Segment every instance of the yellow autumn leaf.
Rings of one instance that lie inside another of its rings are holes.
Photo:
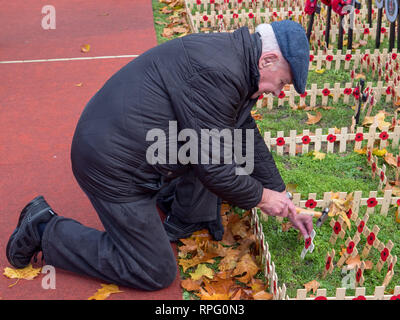
[[[325,71],[325,69],[323,68],[321,69],[316,69],[315,72],[319,74],[323,74]]]
[[[214,277],[214,271],[210,268],[206,266],[208,265],[203,264],[199,264],[197,267],[195,272],[191,273],[190,272],[190,276],[194,281],[198,280],[203,276],[205,276],[211,279]]]
[[[354,153],[355,152],[359,154],[366,154],[367,152],[367,147],[365,147],[361,149],[354,149]]]
[[[120,291],[118,286],[114,284],[101,284],[102,288],[97,290],[97,292],[92,296],[87,299],[90,300],[103,300],[107,299],[110,295],[114,293],[119,293],[124,291]]]
[[[315,151],[313,151],[314,158],[312,159],[315,160],[321,160],[325,159],[326,154],[321,152]]]
[[[41,268],[33,268],[31,264],[30,263],[27,267],[19,269],[15,269],[8,267],[5,268],[3,274],[7,277],[11,279],[20,279],[31,280],[33,279],[40,274],[41,270]]]
[[[343,211],[340,211],[339,213],[342,217],[343,219],[346,223],[349,230],[351,229],[351,223],[348,217],[347,218],[347,214]]]
[[[384,147],[383,149],[374,148],[372,152],[372,154],[377,156],[382,157],[387,153],[387,151]]]
[[[88,53],[90,50],[91,46],[88,44],[84,44],[86,45],[82,45],[81,48],[81,52],[86,53]]]

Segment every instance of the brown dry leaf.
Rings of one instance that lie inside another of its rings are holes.
[[[181,33],[187,33],[188,31],[188,29],[184,27],[178,26],[171,29],[174,31],[172,32],[180,34]]]
[[[252,109],[251,114],[254,120],[260,120],[264,117],[261,116],[263,115],[257,114],[257,110],[253,110]]]
[[[347,269],[349,270],[361,265],[360,256],[357,254],[356,256],[348,258],[346,261],[347,266],[348,264]]]
[[[282,232],[286,232],[291,228],[293,227],[293,223],[291,221],[287,221],[289,222],[283,223],[281,225]]]
[[[365,74],[361,73],[359,73],[355,75],[354,78],[355,80],[364,79],[365,81],[366,77]]]
[[[229,293],[231,290],[232,286],[236,285],[235,284],[232,278],[225,279],[219,278],[217,276],[212,280],[210,280],[206,278],[204,280],[204,288],[210,295],[215,294],[226,294],[230,295]]]
[[[84,44],[86,45],[82,45],[81,48],[81,52],[86,53],[88,53],[90,50],[91,46],[88,44]]]
[[[190,278],[189,278],[181,281],[181,287],[187,290],[188,291],[197,291],[200,289],[200,285],[202,281],[200,280],[198,280],[196,281]]]
[[[373,265],[372,261],[368,260],[363,262],[365,263],[365,270],[372,270],[373,266]]]
[[[253,295],[254,300],[272,300],[273,296],[272,294],[268,293],[263,290],[261,291],[260,291],[254,294]]]
[[[332,106],[331,106],[321,106],[322,109],[327,110],[331,110],[336,108]]]
[[[248,283],[254,275],[256,275],[259,269],[259,268],[255,262],[250,254],[245,254],[245,255],[241,257],[241,258],[237,264],[232,274],[233,276],[237,276],[242,275],[239,277],[236,279],[244,283]]]
[[[235,268],[240,255],[240,251],[236,249],[230,248],[229,249],[227,253],[223,259],[220,262],[218,267],[220,271],[225,271],[232,270]]]
[[[166,25],[166,22],[161,21],[157,21],[156,19],[155,23],[159,25]]]
[[[364,148],[360,149],[354,149],[354,153],[355,152],[359,154],[366,154],[367,152],[367,147],[365,146]]]
[[[392,167],[397,167],[397,160],[395,156],[391,153],[387,153],[384,155],[384,159],[388,164],[394,166]]]
[[[92,296],[87,299],[90,300],[104,300],[108,298],[111,294],[123,292],[124,291],[120,291],[118,286],[114,284],[101,284],[102,288],[97,290],[97,292]]]
[[[201,300],[230,300],[230,297],[228,293],[224,293],[222,294],[218,293],[214,294],[210,294],[202,288],[200,288],[200,290],[199,294],[196,295],[199,296]]]
[[[173,37],[171,36],[175,33],[174,32],[171,28],[164,28],[163,31],[164,32],[160,35],[163,37],[168,38]]]
[[[260,279],[256,279],[252,278],[250,283],[248,284],[251,288],[253,292],[255,292],[264,291],[266,286],[262,280]]]
[[[316,115],[315,116],[310,114],[310,113],[307,112],[308,122],[307,120],[306,124],[314,124],[318,123],[321,119],[322,118],[322,114],[320,112],[316,112]]]
[[[307,291],[307,294],[311,289],[313,292],[313,294],[315,294],[317,289],[319,288],[320,284],[318,281],[314,280],[313,280],[305,284],[304,285],[304,286]]]
[[[167,6],[166,6],[161,9],[159,11],[164,14],[169,14],[173,12],[174,11]]]

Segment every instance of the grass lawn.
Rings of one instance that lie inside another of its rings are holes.
[[[262,223],[272,257],[275,264],[280,284],[285,283],[287,287],[289,296],[295,297],[297,289],[304,288],[304,284],[312,280],[317,280],[322,288],[327,288],[327,296],[334,296],[336,287],[342,287],[342,281],[346,274],[342,274],[341,268],[335,267],[333,273],[322,280],[321,275],[325,265],[325,254],[332,248],[336,250],[335,263],[339,258],[340,252],[348,236],[353,236],[356,228],[353,222],[344,239],[338,239],[333,247],[329,242],[332,231],[328,221],[320,228],[316,228],[316,236],[314,240],[315,248],[313,253],[307,254],[304,260],[299,257],[304,245],[304,240],[298,238],[298,231],[292,228],[287,231],[282,231],[282,225],[274,218],[270,218]],[[365,198],[370,191],[378,190],[378,179],[371,179],[371,169],[367,166],[365,156],[353,152],[349,146],[347,152],[340,154],[327,154],[323,161],[313,160],[313,156],[309,154],[292,157],[287,155],[279,156],[273,151],[273,156],[284,181],[302,195],[302,199],[306,199],[309,193],[317,193],[317,198],[322,199],[324,192],[349,192],[361,190]],[[293,110],[287,102],[270,110],[266,108],[255,109],[261,117],[256,121],[262,135],[270,130],[272,138],[276,136],[277,131],[284,131],[286,137],[293,128],[300,134],[304,128],[314,132],[318,128],[322,128],[325,134],[329,128],[350,127],[356,101],[350,96],[350,101],[347,105],[342,102],[333,103],[331,97],[328,101],[329,110],[318,108],[322,115],[321,121],[313,125],[307,125],[307,112],[315,115],[315,111]],[[396,208],[392,207],[386,217],[379,214],[380,206],[376,206],[374,214],[371,214],[367,225],[371,230],[374,224],[380,226],[379,240],[386,244],[389,238],[395,245],[391,253],[400,257],[400,224],[396,223],[394,217]],[[312,70],[309,72],[307,88],[311,88],[311,84],[316,83],[320,89],[326,83],[340,82],[342,88],[346,82],[351,82],[350,70],[341,70],[326,70],[322,75]],[[153,9],[158,43],[165,42],[180,35],[173,35],[170,39],[162,36],[164,27],[170,23],[169,17],[177,13],[164,14],[162,11],[166,4],[153,0]],[[386,264],[380,273],[375,270],[366,270],[364,276],[367,296],[373,294],[374,287],[382,284],[387,268]],[[374,108],[371,115],[375,115],[380,110],[385,110],[388,114],[386,121],[390,121],[397,107],[384,103],[382,98]],[[373,248],[366,260],[371,260],[375,266],[379,259],[379,252]],[[400,276],[396,272],[386,291],[390,292],[394,285],[400,283]],[[371,39],[361,50],[369,49],[372,51],[375,47],[375,42]],[[375,86],[378,78],[369,73],[366,75],[366,82],[372,81]],[[366,242],[365,236],[361,236],[361,240],[357,247],[360,253]],[[387,166],[389,179],[393,179],[395,171]],[[184,299],[196,298],[188,292],[184,290]],[[219,258],[210,267],[218,270]],[[359,217],[363,217],[366,209],[362,207],[359,213]],[[388,40],[384,39],[381,48],[388,47]],[[393,150],[389,147],[388,152],[398,153],[398,150]],[[235,208],[236,213],[241,213],[241,209]],[[351,290],[345,294],[350,295],[355,292]],[[183,278],[187,277],[186,273],[181,273]],[[259,273],[258,277],[263,279],[263,274]],[[361,123],[365,115],[361,114]],[[378,196],[382,196],[382,192],[378,192]],[[384,160],[380,159],[380,165]]]

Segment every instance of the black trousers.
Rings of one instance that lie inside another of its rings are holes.
[[[86,192],[104,227],[105,231],[101,231],[87,227],[77,221],[59,215],[52,218],[47,225],[43,234],[42,243],[42,250],[46,264],[69,271],[98,278],[109,283],[146,290],[157,290],[167,287],[174,281],[177,271],[177,263],[171,246],[156,207],[157,200],[170,205],[172,214],[187,222],[200,222],[211,221],[220,217],[218,207],[220,201],[217,196],[208,191],[193,174],[191,172],[164,184],[159,192],[151,192],[138,195],[134,202],[126,203],[111,203]]]

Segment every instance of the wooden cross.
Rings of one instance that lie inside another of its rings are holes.
[[[371,232],[368,234],[367,239],[367,243],[366,243],[361,255],[361,257],[365,259],[368,255],[373,245],[376,249],[379,244],[379,240],[377,238],[378,232],[379,234],[380,228],[376,225],[375,224]]]
[[[354,238],[352,239],[349,237],[346,241],[346,250],[342,255],[337,264],[338,267],[341,267],[348,258],[356,256],[358,253],[358,251],[356,247],[360,240],[360,238],[358,234],[355,234]]]
[[[390,256],[388,260],[388,266],[389,264],[388,270],[382,285],[386,287],[390,282],[394,274],[394,265],[396,264],[397,260],[397,256]]]
[[[366,229],[367,229],[366,224],[369,218],[369,214],[366,213],[361,221],[358,217],[356,221],[357,229],[356,233],[359,235],[363,234]],[[369,234],[369,231],[368,232]]]
[[[363,274],[365,269],[365,263],[363,260],[360,265],[357,265],[356,270],[355,278],[355,283],[356,287],[358,285],[362,286],[364,282],[364,278]]]
[[[333,245],[335,244],[338,237],[342,238],[343,239],[345,235],[345,232],[346,224],[343,223],[344,221],[342,217],[340,215],[337,220],[337,221],[331,218],[330,225],[332,228],[332,234],[329,241]]]
[[[313,240],[316,234],[314,228],[310,234],[310,236],[306,239],[305,240],[305,244],[303,249],[301,253],[301,259],[305,259],[304,258],[307,253],[308,252],[312,253],[314,249],[314,245]]]
[[[392,241],[390,240],[389,240],[386,246],[381,242],[378,247],[378,249],[380,252],[380,259],[376,265],[376,269],[380,272],[383,266],[390,256],[391,250],[392,249],[394,245]]]
[[[333,248],[331,252],[328,251],[326,257],[326,261],[325,268],[323,272],[322,276],[323,280],[327,275],[329,273],[330,275],[333,271],[334,267],[333,260],[335,255],[335,251]]]

